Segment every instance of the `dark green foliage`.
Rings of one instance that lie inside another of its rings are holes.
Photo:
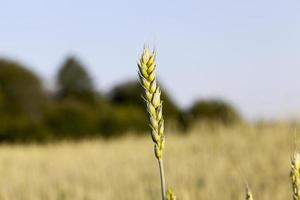
[[[47,127],[41,122],[43,121],[35,121],[31,120],[25,116],[14,117],[1,115],[0,120],[0,142],[28,142],[32,141],[45,142],[50,138],[50,132],[49,132]]]
[[[43,124],[43,117],[45,108],[47,104],[47,99],[41,86],[39,79],[30,71],[24,68],[22,65],[12,61],[2,59],[0,62],[0,141],[26,141],[34,139],[40,141],[45,140],[47,136],[47,130]]]
[[[96,99],[96,93],[94,89],[92,81],[86,70],[84,68],[74,57],[69,57],[66,61],[62,66],[58,74],[57,81],[58,88],[58,92],[57,97],[60,99],[71,99],[76,100],[87,103],[94,103]]]
[[[110,93],[109,92],[109,97],[111,101],[113,104],[126,106],[137,107],[144,111],[141,113],[143,119],[147,119],[147,114],[145,110],[144,100],[142,98],[143,91],[142,87],[139,82],[135,81],[130,81],[128,82],[122,83],[114,87]],[[162,89],[162,98],[161,96],[163,103],[163,111],[165,119],[167,126],[173,126],[177,128],[182,126],[181,113],[178,107],[171,98],[168,94],[165,89]]]
[[[109,97],[112,103],[120,105],[132,105],[142,107],[144,108],[144,102],[142,98],[141,98],[143,91],[142,87],[138,82],[134,81],[129,81],[117,85],[113,88],[109,94]]]
[[[0,60],[0,105],[1,113],[5,113],[17,116],[24,115],[30,119],[37,120],[41,117],[43,108],[45,106],[46,98],[40,82],[38,78],[30,71],[26,69],[21,65],[17,63],[7,60]]]
[[[106,137],[120,136],[127,132],[134,133],[144,133],[149,129],[147,119],[144,101],[141,97],[143,90],[140,84],[136,81],[125,82],[114,87],[107,96],[100,96],[94,89],[92,81],[82,65],[76,59],[71,57],[64,64],[60,70],[57,79],[57,83],[58,89],[56,95],[46,94],[41,85],[41,83],[37,76],[30,71],[26,69],[20,64],[7,60],[0,59],[0,142],[22,142],[35,141],[44,142],[63,138],[74,139],[99,136]],[[228,125],[241,120],[240,116],[234,108],[225,102],[218,100],[197,101],[187,112],[182,112],[170,97],[164,88],[162,89],[163,113],[168,131],[177,130],[180,128],[186,128],[197,121],[209,121],[221,123]],[[58,98],[51,99],[52,95]]]
[[[147,119],[144,113],[144,110],[136,106],[113,105],[110,105],[105,108],[102,113],[99,112],[98,122],[98,126],[100,131],[104,137],[108,137],[119,136],[124,134],[128,132],[139,133],[144,133],[148,128]]]
[[[225,125],[228,125],[241,121],[241,118],[239,114],[232,105],[229,104],[221,100],[215,99],[211,99],[213,100],[201,100],[196,102],[187,113],[187,117],[189,118],[189,123],[193,123],[197,121],[212,122],[216,122],[221,123]]]
[[[47,125],[52,133],[54,138],[80,138],[93,135],[96,131],[97,133],[95,122],[96,124],[95,117],[95,110],[89,106],[76,101],[67,100],[62,102],[53,103],[52,108],[48,111],[46,119],[47,119]]]

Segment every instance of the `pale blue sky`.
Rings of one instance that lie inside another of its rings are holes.
[[[159,0],[143,1],[139,0],[133,1],[69,0],[28,0],[24,1],[8,0],[0,0],[0,56],[14,58],[27,65],[46,80],[47,84],[52,83],[59,66],[67,55],[74,54],[86,65],[95,81],[97,87],[107,91],[114,84],[132,78],[136,78],[136,60],[145,42],[156,45],[158,52],[158,69],[159,77],[178,103],[183,106],[188,106],[198,97],[221,97],[235,104],[247,118],[267,118],[291,116],[300,113],[300,0],[226,0],[192,1],[188,0],[176,1]]]

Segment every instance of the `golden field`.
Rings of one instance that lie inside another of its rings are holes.
[[[79,142],[62,142],[46,145],[0,145],[0,200],[136,200],[156,200],[161,198],[158,167],[153,152],[153,145],[149,135],[145,132],[145,137],[128,136],[112,140],[87,140]],[[167,133],[166,148],[164,155],[167,185],[171,186],[178,198],[184,200],[221,200],[244,199],[245,194],[245,183],[250,186],[255,199],[266,200],[282,200],[291,198],[291,186],[289,177],[290,165],[290,156],[297,147],[299,135],[296,126],[290,125],[279,124],[271,126],[238,126],[231,128],[218,127],[212,128],[199,127],[194,129],[187,135]]]

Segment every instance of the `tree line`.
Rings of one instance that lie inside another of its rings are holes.
[[[74,57],[68,57],[59,69],[56,79],[56,87],[54,91],[48,91],[44,88],[40,78],[22,64],[12,60],[4,59],[0,59],[0,142],[19,142],[36,141],[41,142],[55,140],[64,138],[77,139],[88,137],[110,137],[123,135],[127,133],[134,133],[138,134],[143,133],[148,129],[146,113],[144,111],[144,103],[141,97],[142,89],[137,80],[128,81],[115,86],[107,93],[102,93],[97,91],[89,74],[85,67]],[[164,104],[164,115],[166,118],[166,126],[183,132],[194,124],[200,121],[219,123],[226,125],[230,125],[241,121],[241,117],[233,106],[221,100],[198,100],[189,108],[185,110],[180,109],[170,96],[166,90],[162,87],[162,97]]]

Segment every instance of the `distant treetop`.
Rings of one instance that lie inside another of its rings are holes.
[[[88,73],[80,62],[74,57],[69,57],[62,66],[59,71],[57,78],[58,93],[57,95],[59,99],[72,98],[70,99],[78,100],[84,102],[90,103],[94,101],[96,96],[96,93],[93,84],[92,80]]]
[[[34,73],[27,69],[22,65],[16,62],[4,59],[0,59],[0,98],[1,110],[2,114],[5,113],[12,115],[25,115],[29,118],[37,118],[40,116],[41,108],[45,103],[46,97],[39,79]]]
[[[206,99],[202,100],[199,100],[195,102],[188,112],[189,118],[193,121],[209,121],[220,122],[226,125],[229,125],[242,120],[241,116],[240,115],[236,109],[230,104],[222,100],[218,99],[212,99],[204,100]]]

